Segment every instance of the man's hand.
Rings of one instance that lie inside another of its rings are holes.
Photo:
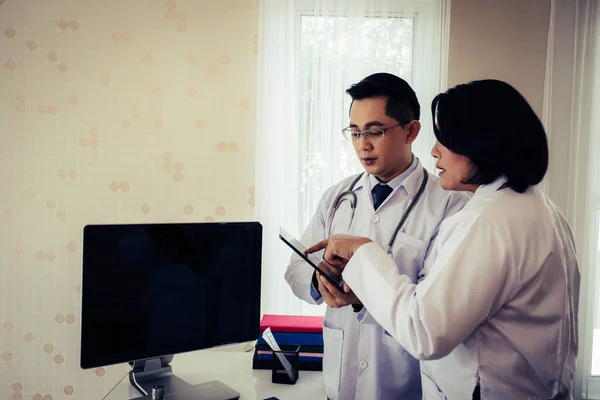
[[[333,276],[339,279],[341,279],[341,277],[343,269],[340,268],[336,266],[330,264],[323,260],[319,263],[318,267],[324,272],[330,276]]]
[[[344,294],[341,293],[323,276],[320,273],[316,272],[318,283],[318,289],[324,299],[325,303],[329,306],[333,308],[339,308],[353,304],[362,304],[353,292],[350,291]],[[347,287],[345,284],[345,288]]]
[[[312,253],[320,250],[325,249],[323,258],[325,262],[342,271],[349,260],[358,249],[362,245],[372,241],[369,238],[346,235],[332,235],[332,236],[316,244],[305,250],[305,253]]]

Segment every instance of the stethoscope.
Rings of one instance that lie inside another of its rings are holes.
[[[348,190],[340,193],[336,198],[333,209],[329,219],[329,236],[331,236],[331,230],[335,214],[340,205],[344,201],[349,201],[351,209],[350,227],[352,223],[357,203],[357,197],[353,190],[355,186],[364,174],[363,172],[353,181]],[[423,180],[416,194],[401,218],[388,244],[386,252],[389,256],[393,258],[392,252],[391,250],[397,235],[414,207],[419,200],[426,186],[428,179],[428,173],[425,167],[423,170]],[[346,198],[350,194],[350,199]]]

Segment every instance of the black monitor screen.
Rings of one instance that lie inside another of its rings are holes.
[[[110,225],[87,225],[83,231],[83,251],[81,368],[91,368],[207,348],[220,345],[257,339],[259,334],[262,227],[257,222],[239,223],[205,223]]]

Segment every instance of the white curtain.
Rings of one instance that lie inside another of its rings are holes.
[[[598,231],[599,227],[600,169],[600,55],[598,47],[600,43],[600,9],[598,0],[552,0],[547,60],[543,119],[549,134],[550,156],[550,169],[544,184],[548,194],[564,212],[573,227],[582,274],[579,314],[579,351],[574,398],[600,398],[600,376],[594,379],[593,374],[600,375],[600,343],[594,341],[594,332],[600,332],[600,310],[598,299],[600,281],[598,272],[599,252]],[[595,372],[591,365],[597,365]]]
[[[261,313],[283,313],[298,314],[300,304],[291,300],[291,293],[287,290],[283,275],[289,253],[282,242],[278,240],[278,231],[281,226],[295,234],[299,229],[297,216],[298,198],[289,194],[297,192],[299,177],[297,142],[298,143],[298,121],[296,43],[297,33],[293,26],[296,16],[293,0],[269,0],[260,2],[259,13],[258,69],[257,84],[257,122],[255,184],[255,217],[263,226],[262,278]]]
[[[258,118],[256,179],[256,218],[264,225],[262,311],[268,313],[323,314],[323,310],[303,303],[294,298],[283,277],[291,253],[278,238],[279,227],[283,227],[298,237],[314,213],[321,195],[328,187],[349,175],[362,170],[350,143],[342,138],[341,129],[348,125],[349,98],[344,92],[350,85],[375,72],[390,72],[407,80],[415,90],[421,104],[422,132],[412,148],[425,166],[434,171],[434,163],[429,153],[434,141],[430,112],[431,99],[446,87],[448,34],[449,30],[449,2],[444,0],[261,0],[259,15]]]

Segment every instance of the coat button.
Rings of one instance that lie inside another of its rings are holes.
[[[366,369],[368,367],[368,363],[364,360],[361,360],[359,363],[359,367],[363,369]]]
[[[377,215],[373,215],[372,220],[375,223],[379,222],[380,218],[379,215],[375,214]]]

